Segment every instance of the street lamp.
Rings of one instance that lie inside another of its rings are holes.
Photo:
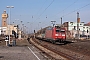
[[[11,16],[10,18],[11,12],[11,8],[14,8],[14,6],[7,6],[8,9],[9,7],[9,16],[8,23],[9,25],[8,26],[9,30],[8,28],[9,40],[9,45],[10,43],[10,20]]]

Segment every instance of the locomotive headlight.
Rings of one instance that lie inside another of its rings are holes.
[[[62,36],[65,36],[65,34],[62,34]]]
[[[55,36],[58,36],[58,34],[55,34]]]

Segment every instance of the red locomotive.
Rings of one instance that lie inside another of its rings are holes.
[[[66,32],[65,28],[60,27],[56,26],[54,27],[50,27],[45,30],[45,33],[38,35],[39,38],[43,38],[42,39],[51,41],[52,43],[59,42],[60,42],[60,43],[65,41],[66,39]]]

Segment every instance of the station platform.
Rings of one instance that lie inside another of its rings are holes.
[[[12,46],[0,45],[0,60],[47,60],[47,58],[43,55],[41,51],[34,47],[33,45],[29,44],[30,43],[26,40],[17,40],[16,42],[16,46]],[[4,43],[5,45],[5,42]]]

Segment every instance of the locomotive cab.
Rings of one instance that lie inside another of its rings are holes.
[[[65,28],[60,28],[62,27],[55,26],[53,29],[53,39],[57,42],[62,42],[66,40],[66,33],[65,30],[66,32]]]

